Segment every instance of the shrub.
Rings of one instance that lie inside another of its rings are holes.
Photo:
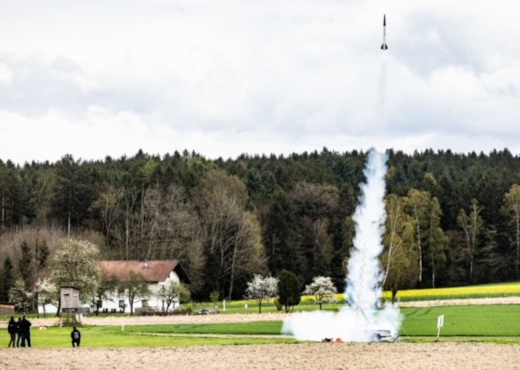
[[[283,306],[280,302],[279,298],[277,297],[274,298],[274,303],[276,307],[277,311],[281,312],[280,311],[282,310]]]

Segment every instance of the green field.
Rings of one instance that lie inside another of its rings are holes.
[[[81,328],[83,347],[149,347],[205,345],[238,345],[276,343],[296,343],[294,339],[281,335],[282,321],[263,321],[259,322],[215,324],[144,325],[125,326],[123,331],[122,326],[93,326]],[[472,341],[520,344],[520,305],[477,305],[475,306],[458,306],[419,308],[405,308],[401,310],[404,317],[403,326],[400,333],[402,341],[437,341],[437,319],[439,315],[445,315],[444,326],[441,331],[440,341]],[[32,330],[33,347],[70,347],[70,328],[51,327],[46,330]],[[7,333],[5,339],[7,344]]]
[[[125,326],[123,331],[121,326],[99,326],[81,327],[83,347],[144,347],[206,345],[234,345],[276,343],[295,343],[294,339],[280,335],[283,322],[277,321],[224,324],[135,325],[137,326]],[[472,341],[520,344],[520,305],[471,305],[467,306],[445,306],[422,308],[401,308],[404,318],[400,334],[402,341],[437,341],[437,320],[440,315],[444,315],[444,326],[441,330],[439,341]],[[405,300],[424,300],[490,297],[520,296],[520,283],[507,283],[468,287],[401,291],[399,295]],[[70,347],[70,328],[50,327],[46,330],[32,329],[33,347]],[[258,305],[253,301],[235,301],[224,304],[219,304],[220,314],[258,313]],[[317,310],[317,305],[308,297],[304,297],[301,304],[296,307],[295,311],[306,311]],[[337,311],[346,304],[339,294],[337,303],[323,305],[325,310]],[[211,303],[190,304],[193,312],[213,308]],[[262,306],[262,313],[277,312],[274,304],[266,302]],[[9,341],[6,330],[0,338],[4,338],[6,346]],[[0,318],[7,323],[9,317]]]
[[[401,310],[405,318],[400,332],[402,339],[412,339],[422,337],[437,337],[437,320],[440,315],[444,315],[444,325],[440,333],[441,338],[459,340],[465,338],[469,340],[480,340],[485,341],[489,338],[496,338],[491,341],[503,340],[501,341],[520,343],[520,305],[477,305],[473,306],[455,306],[420,308],[405,308]]]
[[[150,347],[173,346],[210,345],[236,345],[278,343],[296,343],[294,339],[285,337],[280,334],[282,322],[257,322],[233,324],[209,324],[145,325],[125,326],[123,330],[122,326],[87,326],[80,328],[82,335],[82,347],[96,347],[100,348],[113,347]],[[67,347],[71,346],[70,336],[71,328],[50,327],[46,330],[32,330],[32,347],[44,347],[48,348]],[[7,333],[5,337],[7,342]]]

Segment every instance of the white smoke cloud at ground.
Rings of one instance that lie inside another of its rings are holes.
[[[345,294],[348,304],[337,312],[316,311],[305,313],[296,313],[284,321],[282,332],[293,335],[297,340],[320,341],[326,338],[339,338],[343,341],[366,342],[375,340],[374,331],[386,330],[390,332],[392,337],[396,337],[401,325],[402,317],[397,306],[387,305],[379,309],[382,294],[382,271],[379,257],[383,249],[382,238],[386,216],[384,200],[385,190],[385,180],[387,155],[372,149],[369,153],[364,173],[367,181],[361,185],[362,194],[354,216],[356,224],[356,232],[348,263],[347,285]]]

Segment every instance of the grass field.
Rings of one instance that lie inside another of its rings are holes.
[[[81,328],[83,336],[82,347],[156,347],[167,346],[216,345],[258,344],[269,343],[292,343],[296,340],[281,335],[282,321],[261,321],[244,323],[155,325],[144,325],[126,326],[123,331],[121,326],[90,326]],[[404,318],[400,334],[403,341],[437,341],[437,320],[440,315],[444,315],[444,325],[440,333],[439,341],[471,341],[505,343],[520,343],[520,305],[480,305],[458,306],[447,306],[416,308],[400,308]],[[489,297],[520,296],[520,283],[510,283],[468,287],[414,290],[398,292],[402,301],[411,301]],[[46,330],[32,329],[33,347],[70,347],[70,328],[50,327]],[[258,313],[257,303],[253,301],[237,301],[224,304],[219,304],[220,314]],[[318,309],[309,297],[304,297],[301,304],[296,307],[296,311],[309,311]],[[323,305],[326,310],[336,311],[345,305],[340,294],[337,303]],[[276,312],[275,304],[266,302],[262,306],[262,313]],[[212,307],[210,303],[193,304],[194,311]],[[7,332],[4,339],[8,343]],[[1,319],[7,320],[8,316]]]
[[[419,308],[405,308],[400,311],[405,315],[400,335],[404,338],[425,337],[437,337],[437,320],[440,315],[444,315],[444,325],[441,330],[440,334],[442,338],[465,338],[473,340],[484,340],[494,338],[490,341],[497,341],[499,337],[501,341],[520,343],[520,305],[476,305],[474,306],[454,306]]]
[[[243,323],[155,325],[143,325],[125,326],[123,331],[122,326],[93,326],[81,328],[83,347],[149,347],[207,345],[235,345],[277,343],[295,343],[295,340],[281,335],[282,321],[260,321]],[[476,305],[418,308],[405,308],[401,310],[404,317],[400,340],[415,342],[429,342],[437,340],[437,319],[440,314],[446,316],[440,337],[440,341],[470,341],[504,343],[520,343],[520,305]],[[70,347],[70,328],[51,327],[46,330],[32,330],[33,346],[51,348]]]
[[[285,337],[280,334],[282,322],[251,322],[250,323],[228,324],[211,324],[145,325],[125,326],[123,330],[122,326],[91,326],[79,328],[82,334],[82,347],[94,347],[98,348],[115,347],[151,347],[174,346],[209,345],[236,345],[274,343],[296,343],[294,339]],[[58,348],[71,346],[70,334],[71,328],[50,327],[46,330],[32,330],[32,347]]]

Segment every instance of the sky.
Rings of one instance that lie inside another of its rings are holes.
[[[520,153],[520,24],[511,0],[459,2],[444,0],[407,1],[401,0],[99,0],[81,1],[59,0],[0,0],[0,160],[18,163],[57,161],[66,154],[85,160],[133,156],[141,149],[150,155],[194,151],[208,158],[235,158],[241,154],[275,155],[327,150],[345,151],[391,148],[409,153],[431,149],[465,153],[509,149],[514,155]],[[381,51],[384,13],[387,21],[386,40],[388,51]]]

